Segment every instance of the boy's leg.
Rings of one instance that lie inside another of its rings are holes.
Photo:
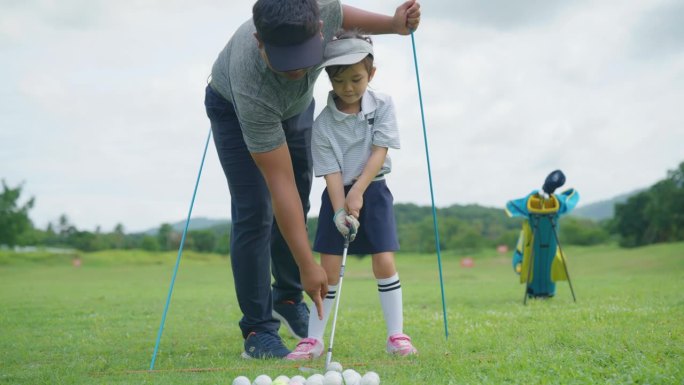
[[[403,302],[401,286],[398,273],[396,271],[394,261],[394,254],[390,251],[373,255],[372,265],[374,274],[377,280],[378,291],[382,309],[387,328],[387,333],[388,337],[398,333],[403,333]]]
[[[275,316],[285,323],[291,333],[298,338],[306,337],[309,315],[309,309],[303,301],[302,289],[298,266],[274,219],[272,230],[271,243],[271,262],[274,281],[273,286],[273,296]],[[283,122],[287,143],[291,158],[296,183],[303,209],[302,216],[306,219],[310,206],[309,197],[311,189],[313,173],[310,147],[314,105],[313,100],[306,111]]]
[[[323,303],[323,320],[319,320],[316,312],[311,312],[308,337],[315,338],[322,341],[327,323],[336,298],[339,285],[339,278],[341,267],[342,255],[321,254],[321,265],[325,270],[328,277],[328,291]]]
[[[410,337],[403,333],[403,298],[400,279],[395,267],[394,258],[394,253],[390,252],[373,254],[373,268],[377,281],[379,295],[382,309],[386,324],[388,337],[386,347],[388,353],[404,356],[416,354],[417,350],[413,347]]]
[[[257,338],[274,338],[280,342],[277,332],[280,323],[272,315],[272,302],[270,264],[270,241],[272,221],[272,212],[270,195],[264,180],[246,147],[233,106],[209,87],[207,87],[205,103],[220,161],[228,182],[231,198],[231,217],[232,227],[230,244],[231,250],[230,254],[237,299],[243,316],[239,323],[244,338],[252,337],[253,332],[260,334]],[[284,345],[280,348],[276,342],[274,356],[285,356],[288,352]],[[263,341],[265,345],[269,345],[269,341]],[[258,349],[256,355],[261,355]]]
[[[323,300],[323,319],[318,319],[317,312],[313,311],[309,314],[308,333],[307,338],[300,339],[296,348],[285,358],[289,360],[307,360],[319,357],[323,354],[324,344],[323,340],[326,326],[336,300],[337,292],[339,285],[339,275],[341,267],[341,256],[337,255],[321,254],[321,263],[325,270],[329,278],[328,291],[326,296]]]
[[[337,295],[338,284],[333,285],[328,285],[328,291],[326,296],[323,301],[323,320],[318,319],[317,312],[311,312],[309,320],[309,325],[308,338],[314,338],[322,342],[329,317]]]

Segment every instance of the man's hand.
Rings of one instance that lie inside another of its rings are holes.
[[[357,232],[360,225],[359,221],[352,215],[348,215],[346,211],[342,207],[334,214],[333,220],[339,232],[345,237],[349,235],[350,241],[354,240]]]
[[[328,283],[327,276],[324,269],[318,264],[314,262],[306,266],[300,268],[300,276],[303,289],[312,300],[316,308],[319,320],[323,320],[323,299],[327,295],[328,287]]]
[[[393,17],[393,21],[392,22],[395,33],[402,35],[407,35],[418,28],[420,21],[420,4],[415,0],[408,0],[397,8]]]

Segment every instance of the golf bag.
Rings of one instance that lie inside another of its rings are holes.
[[[506,206],[506,212],[509,217],[520,217],[524,218],[516,249],[514,252],[512,262],[514,271],[520,276],[520,282],[526,284],[524,303],[530,297],[554,297],[556,286],[555,282],[565,280],[569,283],[573,298],[575,300],[574,292],[568,271],[566,259],[561,247],[558,237],[559,224],[557,219],[573,210],[579,199],[579,193],[574,189],[570,189],[558,194],[548,191],[545,184],[544,191],[535,190],[523,198],[509,201]]]

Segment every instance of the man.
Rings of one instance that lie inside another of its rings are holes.
[[[393,16],[385,16],[342,5],[336,0],[259,0],[254,5],[252,19],[240,26],[213,64],[211,82],[206,88],[205,103],[220,161],[227,179],[231,197],[231,260],[238,302],[243,315],[239,323],[244,339],[244,358],[283,358],[289,353],[277,332],[281,320],[296,337],[306,337],[309,311],[303,300],[302,289],[308,293],[322,318],[322,299],[327,292],[327,278],[323,269],[315,261],[308,240],[306,225],[312,179],[310,144],[314,110],[313,86],[322,69],[316,68],[322,59],[323,47],[340,28],[358,28],[367,33],[394,33],[406,35],[417,28],[420,20],[420,5],[414,0],[410,0],[399,6]],[[271,271],[274,279],[271,290]]]

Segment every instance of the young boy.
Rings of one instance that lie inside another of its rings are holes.
[[[312,152],[316,177],[325,176],[326,188],[323,193],[314,250],[321,253],[321,262],[328,278],[328,293],[323,302],[324,316],[322,320],[314,316],[309,317],[308,337],[301,340],[294,351],[285,358],[292,360],[301,360],[319,357],[323,351],[323,334],[334,302],[339,280],[344,237],[348,236],[355,241],[349,244],[348,254],[372,254],[373,271],[376,278],[388,335],[386,349],[388,353],[405,356],[418,353],[408,336],[403,333],[402,291],[394,260],[394,253],[399,247],[393,210],[393,197],[385,182],[385,175],[391,171],[391,162],[387,154],[389,148],[398,149],[400,144],[393,103],[390,97],[367,89],[375,73],[371,39],[354,32],[342,32],[326,46],[323,64],[334,89],[329,93],[327,105],[313,123]]]

